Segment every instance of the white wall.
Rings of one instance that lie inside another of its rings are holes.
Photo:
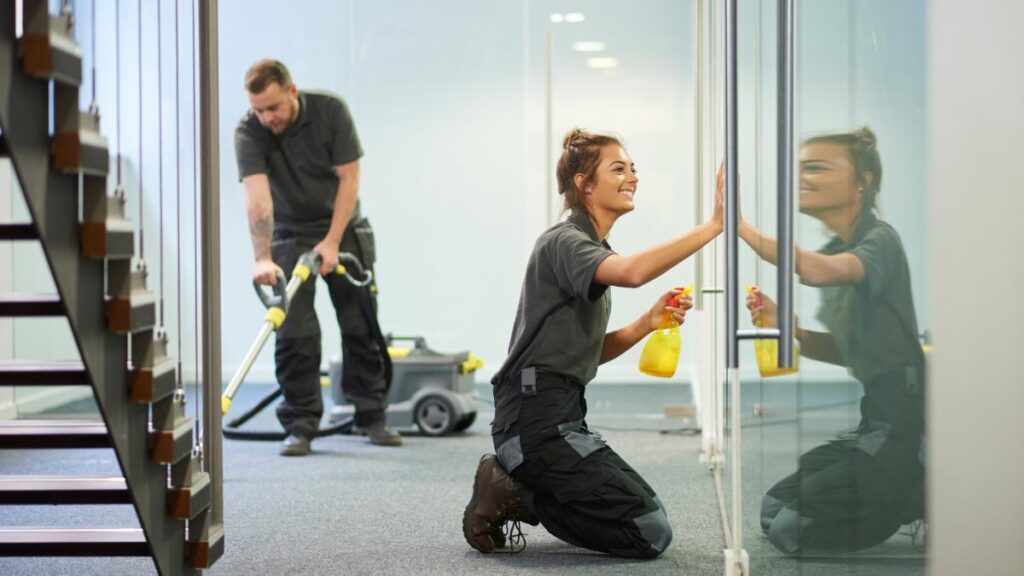
[[[987,0],[966,5],[952,2],[932,2],[929,17],[929,133],[930,227],[932,231],[930,290],[937,351],[932,365],[929,398],[929,473],[930,575],[947,576],[970,574],[1013,576],[1024,573],[1024,558],[1018,549],[1024,538],[1024,462],[1019,441],[1024,437],[1024,420],[1019,416],[1024,397],[1019,360],[1024,307],[1016,289],[1024,283],[1021,261],[1024,165],[1019,158],[1024,144],[1024,73],[1019,60],[1024,48],[1018,25],[1024,21],[1024,7],[1019,2]]]
[[[240,79],[253,60],[271,55],[288,63],[299,86],[334,90],[349,101],[366,151],[361,197],[378,234],[381,322],[385,331],[425,335],[438,350],[472,350],[487,360],[486,377],[503,361],[525,262],[535,237],[547,226],[545,184],[551,176],[544,145],[544,36],[554,31],[553,123],[555,151],[563,133],[574,125],[620,133],[642,172],[636,211],[619,222],[610,242],[625,254],[693,226],[691,62],[691,3],[651,0],[631,4],[628,26],[623,26],[621,4],[594,0],[582,7],[562,0],[501,1],[305,0],[284,8],[272,1],[221,0],[220,15],[223,360],[226,373],[236,367],[261,322],[262,311],[249,286],[252,253],[232,145],[233,128],[247,106]],[[121,90],[116,92],[116,3],[97,2],[97,96],[112,154],[120,154],[130,216],[138,222],[139,182],[144,190],[145,247],[151,289],[164,293],[164,323],[180,346],[187,380],[192,378],[196,309],[192,271],[196,266],[191,144],[193,131],[191,3],[181,3],[176,75],[173,2],[159,3],[163,27],[161,76],[157,77],[157,4],[143,3],[140,87],[137,4],[121,2]],[[803,7],[802,45],[814,47],[803,63],[801,122],[804,133],[870,124],[879,132],[887,169],[882,212],[903,233],[916,279],[922,275],[924,237],[920,211],[912,209],[923,190],[920,159],[923,142],[920,77],[911,64],[923,60],[919,26],[922,1],[824,0]],[[665,287],[695,279],[689,261],[647,288],[614,291],[613,325],[629,321]],[[584,56],[570,49],[575,40],[603,40],[621,67],[600,72],[583,66]],[[762,92],[769,104],[773,93],[772,2],[764,4]],[[77,2],[78,36],[90,67],[93,1]],[[635,379],[638,348],[600,371],[600,380]],[[762,158],[761,188],[766,228],[772,226],[772,156]],[[770,266],[756,280],[752,255],[744,253],[742,282],[775,283]],[[548,13],[585,9],[585,23],[552,25]],[[269,346],[254,367],[253,380],[272,379],[272,357]],[[825,240],[820,228],[801,223],[801,244],[815,248]],[[762,142],[771,150],[773,107],[761,105]],[[800,314],[810,322],[816,307],[815,291],[803,291]],[[325,322],[325,357],[340,348],[336,328]],[[751,66],[753,35],[743,33],[741,64]],[[755,2],[742,2],[742,26],[752,31]],[[744,153],[743,182],[754,182],[752,155]],[[685,345],[684,369],[696,359],[696,346]],[[321,318],[330,318],[325,294],[320,293]],[[87,72],[82,104],[88,104],[92,87]],[[684,329],[684,341],[694,342],[698,332]],[[157,147],[162,144],[163,169],[160,175]],[[753,87],[740,83],[747,99]],[[748,99],[743,113],[753,115]]]
[[[588,15],[585,23],[555,27],[553,105],[556,151],[565,131],[576,125],[622,134],[642,173],[636,211],[617,224],[610,243],[625,254],[693,226],[691,119],[689,96],[689,4],[666,0],[639,1],[629,7],[630,27],[621,27],[621,6],[611,1],[589,2],[583,7],[560,1],[446,1],[304,2],[301,10],[281,11],[277,2],[221,0],[221,48],[222,240],[224,247],[224,361],[227,369],[239,360],[263,317],[257,301],[248,296],[251,252],[241,190],[234,164],[232,131],[247,105],[241,83],[245,70],[256,58],[275,57],[289,65],[298,86],[334,90],[349,102],[365,151],[360,195],[378,236],[381,324],[385,332],[425,335],[437,350],[471,350],[486,359],[485,378],[504,360],[525,263],[535,238],[546,226],[545,183],[550,171],[544,156],[544,42],[551,12],[580,8]],[[689,262],[660,281],[637,291],[614,290],[613,325],[630,321],[668,286],[693,280]],[[570,49],[574,40],[604,40],[621,67],[608,73],[583,67],[584,57]],[[600,378],[619,381],[643,378],[636,369],[639,349],[601,370]],[[341,346],[322,290],[318,301],[326,355]],[[254,368],[253,379],[270,379],[273,359],[268,348]]]

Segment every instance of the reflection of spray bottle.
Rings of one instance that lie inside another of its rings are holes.
[[[755,339],[754,343],[755,355],[761,377],[779,376],[798,372],[799,350],[795,343],[793,349],[793,368],[779,368],[778,363],[778,339]],[[755,287],[749,284],[746,288],[747,294],[754,294]],[[757,293],[755,304],[762,305],[760,293]],[[762,327],[760,322],[755,326]]]
[[[649,338],[642,351],[639,363],[639,369],[642,373],[657,377],[669,378],[673,376],[677,368],[681,342],[678,325],[671,313],[666,311],[663,315],[661,325]],[[693,284],[684,288],[676,288],[682,291],[667,302],[667,306],[678,307],[680,297],[690,294],[693,289]]]

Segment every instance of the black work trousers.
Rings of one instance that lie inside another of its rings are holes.
[[[524,487],[521,492],[523,507],[519,518],[531,523],[538,521],[553,535],[570,544],[627,558],[655,558],[671,543],[672,531],[663,505],[650,486],[586,424],[585,387],[557,374],[534,372],[529,368],[522,373],[507,379],[495,390],[496,414],[492,432],[499,461]],[[522,384],[524,376],[535,383],[524,395]]]
[[[857,431],[810,450],[800,457],[797,471],[775,484],[762,499],[761,527],[773,545],[786,554],[795,556],[851,552],[871,547],[884,542],[902,525],[924,517],[924,468],[921,458],[924,400],[919,384],[924,376],[912,370],[896,369],[865,384],[865,394],[861,401],[861,423]]]
[[[314,305],[317,273],[300,287],[290,304],[286,319],[277,333],[275,355],[277,380],[283,391],[284,400],[277,408],[278,419],[288,433],[311,438],[317,430],[324,409],[320,381],[321,349],[321,331]],[[389,385],[385,378],[383,353],[374,336],[371,322],[376,323],[375,283],[363,288],[354,286],[342,276],[331,274],[324,277],[342,336],[342,387],[346,400],[355,407],[355,424],[364,427],[384,419]],[[289,276],[299,257],[313,248],[323,238],[275,231],[271,249],[274,261]],[[340,251],[354,254],[369,271],[376,259],[373,233],[367,220],[349,223],[340,245]]]
[[[761,527],[773,545],[784,553],[795,556],[849,552],[868,548],[884,542],[904,524],[920,517],[923,504],[923,469],[914,449],[902,449],[893,444],[883,447],[883,453],[869,455],[860,448],[856,439],[837,440],[815,448],[800,457],[798,470],[773,486],[762,499]]]

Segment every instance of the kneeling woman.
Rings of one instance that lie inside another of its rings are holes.
[[[667,301],[679,291],[668,291],[629,325],[606,334],[611,302],[608,286],[637,287],[654,280],[708,243],[722,231],[721,179],[713,218],[681,236],[625,257],[612,252],[606,240],[617,218],[633,210],[638,181],[634,165],[618,139],[574,129],[565,137],[556,175],[569,217],[541,234],[529,259],[506,361],[493,379],[495,406],[492,434],[497,454],[482,457],[475,476],[473,494],[464,514],[463,531],[470,546],[484,553],[505,546],[504,524],[519,521],[543,525],[550,533],[571,544],[624,557],[655,558],[667,548],[673,535],[664,508],[651,487],[586,425],[585,385],[595,376],[598,365],[618,357],[658,327],[666,310],[681,323],[692,303],[684,296],[677,307],[667,307]]]

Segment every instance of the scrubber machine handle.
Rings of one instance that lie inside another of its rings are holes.
[[[278,330],[285,319],[291,301],[301,286],[319,270],[322,260],[321,255],[313,250],[302,254],[292,272],[291,279],[285,283],[284,273],[278,270],[278,285],[272,286],[272,295],[262,286],[254,282],[255,291],[267,310],[263,324],[254,342],[250,347],[239,368],[230,381],[222,396],[222,414],[227,414],[230,409],[234,396],[251,367],[272,333]],[[344,275],[352,285],[363,287],[372,282],[372,273],[363,269],[362,265],[356,257],[348,253],[339,253],[339,265],[335,269],[335,274]],[[345,266],[340,263],[345,262],[364,277],[359,279],[350,274]]]

